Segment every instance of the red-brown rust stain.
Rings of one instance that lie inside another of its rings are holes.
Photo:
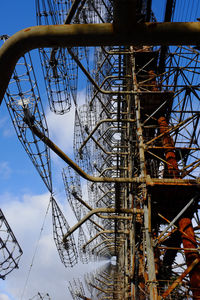
[[[28,28],[23,31],[25,32],[30,31],[32,29]]]

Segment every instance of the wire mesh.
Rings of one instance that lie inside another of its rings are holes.
[[[43,70],[44,77],[46,85],[47,92],[50,108],[54,113],[59,114],[63,114],[70,111],[72,100],[76,103],[77,91],[78,69],[76,64],[71,57],[67,49],[59,48],[55,48],[51,49],[39,49],[41,63]],[[36,3],[36,9],[37,23],[40,25],[45,25],[62,24],[65,20],[67,12],[71,5],[72,1],[53,1],[47,0],[43,1],[37,0]],[[80,58],[82,56],[77,53],[81,53],[81,47],[79,51],[79,49],[74,47],[70,51],[76,56]]]
[[[64,216],[55,199],[53,197],[52,200],[52,211],[53,231],[53,235],[56,246],[61,260],[65,267],[73,267],[78,261],[78,256],[76,248],[75,241],[73,235],[70,235],[70,236],[64,243],[63,238],[66,233],[67,233],[70,228]]]
[[[39,128],[42,133],[48,136],[48,129],[38,87],[30,53],[28,53],[20,59],[15,69],[7,90],[5,99],[8,110],[18,137],[21,143],[48,189],[51,193],[52,189],[51,167],[50,160],[50,152],[46,145],[32,132],[31,127],[33,124]]]
[[[15,269],[18,268],[19,261],[23,253],[21,248],[16,239],[14,234],[7,221],[1,209],[0,210],[0,278],[4,280],[6,276]]]
[[[81,281],[79,280],[81,279],[73,279],[73,281],[71,282],[69,282],[69,286],[68,288],[70,292],[73,299],[74,300],[84,299],[85,295],[85,293],[83,285]]]
[[[81,219],[82,211],[81,212],[82,207],[81,203],[77,199],[77,197],[82,199],[82,192],[81,187],[80,176],[76,173],[75,173],[73,169],[68,166],[68,167],[64,168],[62,173],[67,199],[75,215],[78,221],[79,220]]]

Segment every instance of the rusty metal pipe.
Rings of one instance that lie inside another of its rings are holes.
[[[30,124],[30,128],[34,134],[40,138],[48,147],[52,150],[71,167],[76,171],[79,175],[87,180],[94,182],[139,182],[142,180],[139,178],[127,178],[113,177],[115,178],[109,177],[98,177],[92,176],[86,173],[71,159],[55,144],[46,136],[35,126]]]
[[[77,223],[64,235],[63,240],[63,241],[67,239],[72,233],[84,223],[92,216],[95,214],[100,213],[106,213],[110,214],[112,213],[116,213],[116,209],[114,208],[96,208],[91,211],[86,215]],[[141,209],[134,209],[136,208],[128,209],[122,208],[121,210],[120,208],[120,213],[124,214],[128,214],[141,213]],[[113,215],[112,217],[113,219],[118,217],[118,215]]]
[[[0,80],[1,84],[0,99],[0,104],[2,100],[18,59],[27,52],[33,49],[45,47],[55,48],[60,47],[87,46],[116,45],[194,45],[199,44],[200,36],[200,23],[198,22],[183,23],[182,21],[177,23],[149,23],[135,24],[129,28],[125,28],[123,33],[114,29],[114,25],[106,23],[100,24],[88,24],[58,25],[36,26],[24,29],[18,32],[8,39],[3,45],[0,50]]]
[[[172,137],[168,134],[164,134],[162,138],[162,143],[164,147],[171,147],[171,149],[167,150],[165,148],[165,159],[166,157],[168,171],[169,177],[175,177],[175,178],[179,177],[179,173],[177,161],[176,160],[175,149]],[[169,130],[169,126],[167,122],[165,117],[160,117],[158,120],[158,122],[161,135],[162,134]]]

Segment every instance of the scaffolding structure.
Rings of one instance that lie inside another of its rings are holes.
[[[30,157],[51,194],[53,229],[53,235],[59,255],[65,267],[72,267],[79,262],[85,263],[98,260],[110,260],[109,264],[92,274],[86,274],[84,284],[78,278],[70,282],[69,289],[73,299],[200,299],[200,255],[199,251],[200,231],[199,200],[200,136],[200,89],[198,80],[200,67],[199,45],[195,33],[199,27],[198,23],[190,36],[184,35],[187,25],[174,23],[176,10],[176,0],[167,0],[164,10],[163,26],[156,23],[151,0],[73,0],[36,0],[37,25],[48,25],[48,34],[43,26],[39,33],[39,41],[25,48],[38,48],[45,82],[50,109],[56,114],[61,115],[70,111],[71,107],[75,106],[74,137],[73,141],[74,159],[69,158],[50,138],[34,69],[30,53],[23,53],[15,68],[6,93],[6,103],[19,139]],[[68,164],[63,170],[62,176],[67,199],[78,221],[71,229],[53,194],[50,148]],[[80,104],[78,95],[80,80],[85,89],[85,102]],[[65,24],[69,30],[68,37],[70,42],[65,41],[61,24]],[[118,35],[109,41],[111,24]],[[173,29],[182,31],[177,40],[173,40]],[[161,37],[164,26],[171,26],[166,37]],[[136,29],[138,42],[132,42],[134,25]],[[54,32],[54,24],[60,34],[57,38]],[[0,51],[0,70],[3,63]],[[98,24],[103,26],[94,27],[87,24]],[[84,40],[86,32],[88,39]],[[32,28],[32,35],[36,34]]]

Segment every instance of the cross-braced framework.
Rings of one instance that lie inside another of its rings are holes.
[[[15,269],[18,268],[19,260],[23,253],[21,248],[17,241],[15,236],[8,223],[1,209],[0,210],[0,277],[1,279],[5,279],[6,275],[7,275]]]
[[[32,160],[50,192],[53,193],[50,166],[49,147],[69,165],[61,172],[67,199],[77,220],[76,224],[70,228],[65,217],[53,196],[51,196],[54,238],[61,260],[66,267],[75,265],[79,260],[83,263],[99,260],[111,261],[105,268],[85,276],[85,285],[78,280],[71,281],[69,289],[74,299],[200,299],[200,256],[199,252],[200,230],[199,206],[200,130],[199,45],[194,46],[176,45],[170,46],[170,42],[163,43],[160,47],[157,40],[146,38],[147,44],[127,42],[125,46],[117,39],[109,44],[106,35],[100,46],[90,47],[75,47],[69,42],[70,47],[61,48],[54,35],[51,48],[43,48],[39,50],[50,108],[54,113],[61,114],[67,113],[74,104],[75,112],[73,147],[74,151],[74,162],[50,140],[35,76],[29,54],[20,58],[24,61],[17,65],[7,91],[7,104],[19,138]],[[72,27],[81,30],[90,23],[114,24],[112,31],[130,36],[134,27],[142,31],[147,25],[149,36],[158,25],[152,9],[152,0],[137,0],[116,1],[102,0],[76,0],[72,1],[52,0],[36,0],[37,23],[41,25],[82,24],[83,27]],[[180,5],[180,1],[167,0],[164,12],[164,22],[170,22],[180,18],[176,12]],[[92,41],[85,42],[80,35],[80,45],[96,45],[100,43],[92,35]],[[189,21],[195,21],[191,2],[184,0],[190,15]],[[77,90],[85,86],[85,102],[79,100]],[[165,38],[170,41],[173,34],[172,29]],[[27,70],[19,72],[18,68]],[[74,35],[70,32],[69,39]],[[77,230],[78,236],[73,236]]]

